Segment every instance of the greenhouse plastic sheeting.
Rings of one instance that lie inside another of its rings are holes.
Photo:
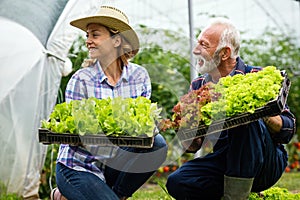
[[[8,193],[16,193],[26,199],[38,199],[38,193],[41,171],[43,167],[47,148],[47,146],[38,142],[38,131],[41,119],[48,118],[56,102],[57,95],[62,75],[65,70],[66,64],[71,62],[67,59],[68,52],[74,40],[78,37],[78,31],[68,24],[73,19],[85,15],[89,12],[95,12],[99,5],[97,1],[71,0],[59,5],[60,11],[56,6],[52,7],[52,11],[58,10],[60,13],[53,13],[47,17],[54,23],[47,25],[48,33],[43,37],[45,33],[37,31],[43,29],[43,20],[37,20],[34,14],[36,10],[42,11],[49,8],[49,3],[40,3],[45,1],[40,1],[34,0],[26,1],[26,9],[18,9],[18,3],[22,4],[23,1],[0,1],[0,30],[1,34],[0,41],[1,46],[0,51],[0,142],[1,149],[0,154],[0,184],[6,187]],[[6,14],[13,11],[15,5],[19,18]],[[32,23],[25,23],[30,19]]]

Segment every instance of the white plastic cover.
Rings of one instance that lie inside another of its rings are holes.
[[[0,142],[1,149],[0,154],[0,182],[5,184],[8,193],[16,193],[26,199],[37,199],[40,179],[40,173],[44,163],[47,146],[38,142],[38,131],[41,119],[47,119],[55,104],[62,74],[64,70],[64,61],[73,42],[77,37],[78,33],[75,28],[73,28],[68,24],[71,20],[89,12],[95,12],[99,5],[96,0],[70,0],[67,4],[52,30],[45,47],[41,42],[30,30],[21,24],[0,16],[0,30],[1,34],[0,41],[1,46],[0,51]]]

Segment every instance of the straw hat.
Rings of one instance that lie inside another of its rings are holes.
[[[99,10],[95,15],[78,19],[75,20],[70,22],[71,25],[80,29],[86,32],[88,24],[94,23],[98,23],[114,30],[115,30],[119,31],[132,46],[134,55],[138,52],[139,48],[139,41],[138,37],[136,33],[129,24],[129,21],[126,15],[121,11],[120,10],[113,7],[107,6],[101,6]]]

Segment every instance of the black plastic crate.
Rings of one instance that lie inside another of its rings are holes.
[[[80,145],[78,146],[87,145],[112,146],[134,147],[137,148],[151,148],[153,145],[154,137],[145,137],[117,136],[119,137],[113,136],[107,136],[103,134],[95,135],[84,135],[82,136],[77,134],[59,133],[52,132],[47,129],[44,129],[40,128],[39,131],[39,142],[47,145],[50,144],[63,144]]]
[[[287,75],[286,71],[282,70],[281,73],[284,78],[279,94],[277,98],[269,102],[264,106],[260,108],[256,109],[254,113],[244,113],[231,117],[219,120],[213,121],[211,125],[207,126],[202,124],[198,128],[190,129],[180,129],[177,133],[178,137],[182,140],[189,140],[194,138],[203,136],[226,130],[243,125],[245,125],[264,117],[270,116],[274,116],[280,114],[283,110],[286,103],[291,83]]]

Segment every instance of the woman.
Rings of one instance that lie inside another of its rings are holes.
[[[128,19],[124,13],[115,8],[107,6],[102,6],[97,15],[83,18],[72,21],[71,25],[83,30],[87,33],[86,44],[89,51],[90,58],[93,59],[89,66],[81,69],[76,72],[69,81],[66,90],[66,101],[79,100],[84,98],[95,97],[101,99],[110,97],[113,98],[120,96],[124,98],[135,98],[139,96],[150,98],[151,92],[151,83],[148,73],[145,68],[130,62],[128,60],[138,53],[139,47],[139,40],[135,32],[128,23]],[[56,173],[56,179],[58,188],[52,191],[51,198],[56,199],[60,199],[62,194],[62,198],[86,200],[90,199],[95,200],[125,199],[131,196],[140,186],[144,184],[147,180],[165,160],[167,151],[167,146],[165,141],[161,135],[157,134],[154,138],[154,142],[153,147],[149,149],[129,148],[118,148],[116,155],[111,158],[106,159],[98,153],[91,153],[94,147],[87,147],[85,148],[63,144],[60,147],[57,160]]]

